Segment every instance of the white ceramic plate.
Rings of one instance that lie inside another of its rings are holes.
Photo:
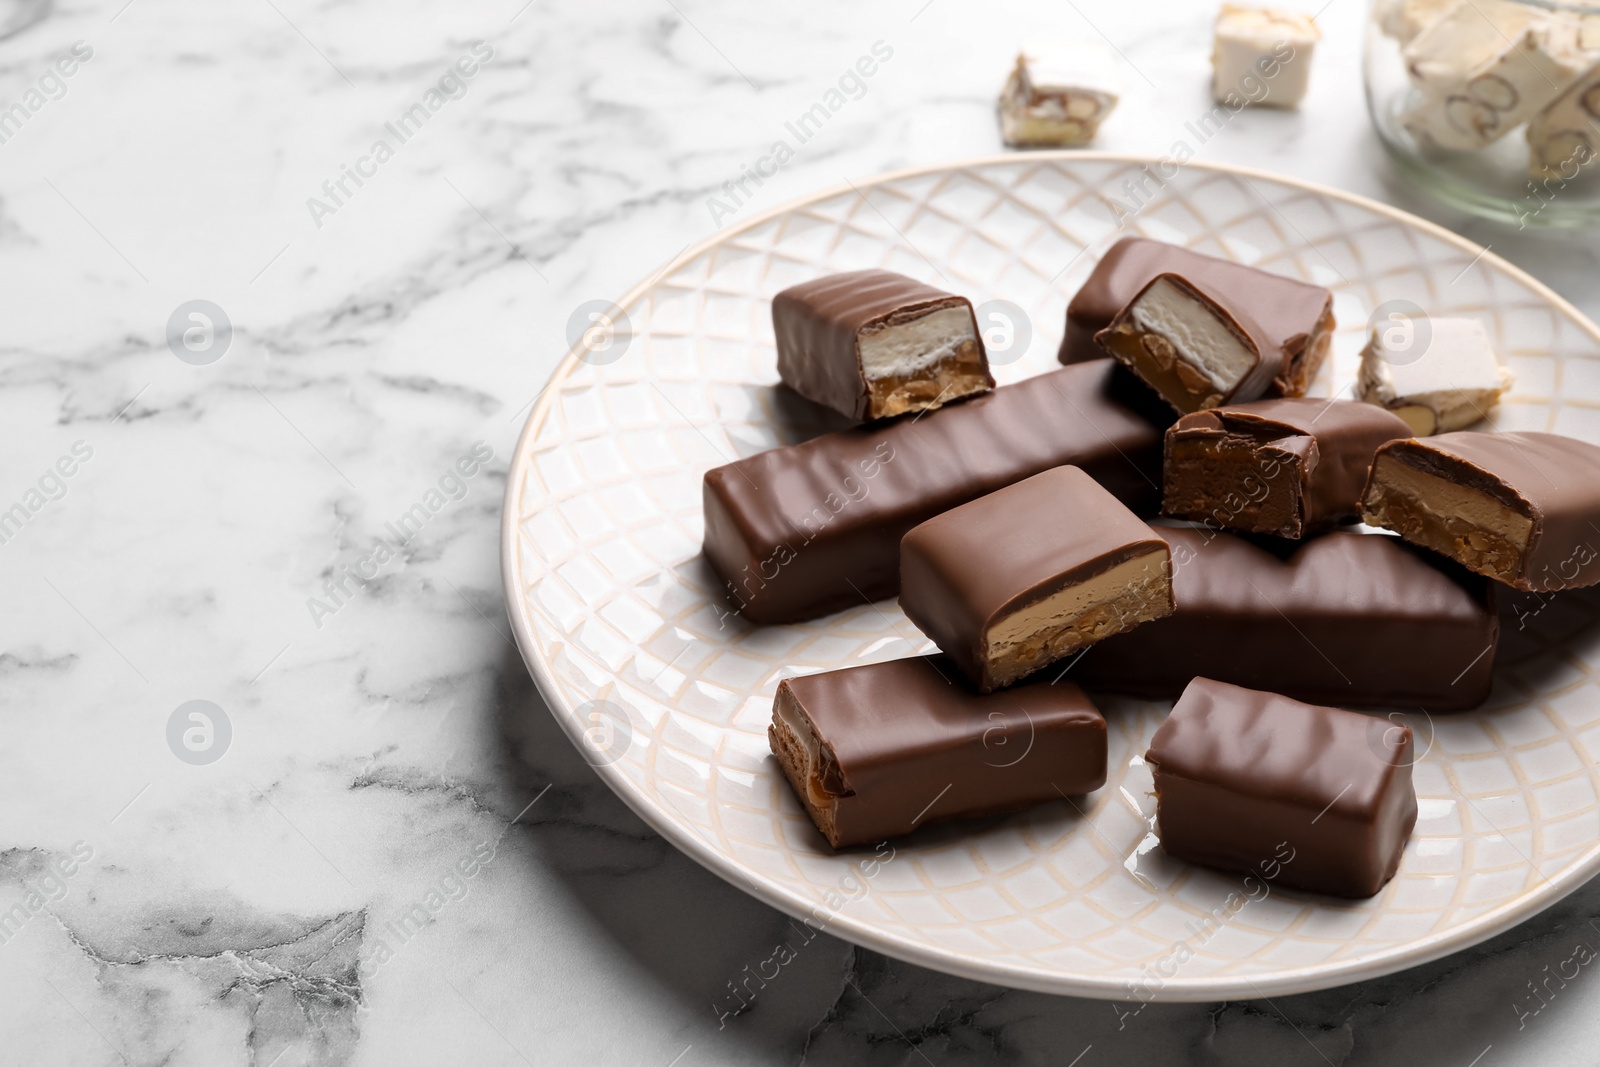
[[[885,853],[832,854],[807,821],[769,755],[765,731],[780,678],[924,651],[892,601],[804,624],[760,629],[722,622],[715,580],[701,558],[701,474],[708,468],[818,431],[777,386],[768,299],[781,288],[826,272],[884,266],[983,300],[1006,299],[1026,310],[1032,341],[995,370],[1002,383],[1052,368],[1067,302],[1103,249],[1124,233],[1138,232],[1329,286],[1337,295],[1335,355],[1314,392],[1347,387],[1370,315],[1385,300],[1410,299],[1435,314],[1481,317],[1519,381],[1496,423],[1600,440],[1600,331],[1548,289],[1499,258],[1431,224],[1368,200],[1270,175],[1195,163],[1168,178],[1148,159],[1048,152],[903,172],[820,194],[723,230],[623,298],[627,334],[570,352],[534,409],[513,457],[503,517],[503,577],[518,644],[553,713],[610,786],[649,824],[697,861],[773,906],[847,939],[918,964],[1008,986],[1126,1001],[1249,998],[1326,987],[1402,969],[1485,939],[1546,907],[1593,875],[1600,864],[1600,692],[1596,692],[1598,596],[1578,592],[1548,602],[1510,597],[1494,692],[1486,708],[1452,718],[1406,715],[1418,734],[1420,818],[1396,879],[1375,899],[1345,904],[1278,891],[1238,906],[1239,879],[1183,865],[1153,849],[1148,773],[1138,759],[1168,706],[1128,700],[1102,703],[1111,724],[1110,782],[1076,810],[1061,802],[1009,817],[929,827]],[[1126,189],[1131,178],[1145,189],[1144,206]]]

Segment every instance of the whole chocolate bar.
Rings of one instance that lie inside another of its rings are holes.
[[[898,593],[900,538],[929,517],[1050,468],[1070,463],[1081,467],[1137,513],[1151,515],[1159,506],[1162,426],[1136,408],[1143,388],[1119,375],[1114,361],[1106,360],[1045,373],[924,415],[827,434],[796,445],[772,449],[707,472],[704,480],[705,556],[722,581],[731,611],[754,623],[794,623]],[[1132,400],[1123,399],[1128,385],[1136,391]]]
[[[783,680],[777,688],[769,744],[796,795],[818,829],[834,848],[886,840],[933,821],[1007,812],[1096,790],[1105,783],[1107,764],[1106,721],[1075,685],[1029,684],[982,696],[963,685],[947,658],[936,656],[891,661]]]
[[[1251,875],[1272,884],[1349,898],[1374,896],[1394,876],[1419,813],[1411,773],[1414,741],[1409,727],[1338,708],[1322,707],[1205,678],[1194,679],[1154,737],[1145,758],[1152,769],[1157,800],[1157,833],[1166,854],[1202,865]]]
[[[1205,676],[1315,702],[1352,706],[1402,706],[1449,712],[1476,707],[1487,697],[1500,630],[1488,583],[1393,536],[1334,531],[1302,542],[1262,542],[1199,528],[1153,527],[1172,547],[1174,614],[1096,644],[1065,673],[1089,690],[1173,700],[1194,677]]]
[[[1465,431],[1389,443],[1377,453],[1365,492],[1363,514],[1366,522],[1396,530],[1402,537],[1452,558],[1469,569],[1523,590],[1552,591],[1600,583],[1600,446],[1552,433],[1485,433]]]
[[[866,270],[831,275],[786,289],[774,296],[772,310],[780,378],[795,392],[861,422],[934,408],[946,402],[988,390],[994,386],[970,301],[887,270]]]
[[[1163,513],[1238,531],[1297,538],[1358,517],[1367,476],[1378,448],[1392,439],[1409,438],[1412,431],[1398,415],[1359,401],[1283,398],[1233,405],[1183,416],[1166,433]]]
[[[1065,334],[1058,358],[1068,364],[1101,358],[1106,352],[1094,339],[1156,277],[1167,272],[1183,276],[1226,307],[1247,309],[1247,314],[1271,342],[1262,355],[1280,361],[1274,372],[1274,392],[1286,396],[1302,396],[1327,355],[1335,322],[1329,289],[1143,237],[1127,237],[1110,247],[1067,307]]]
[[[990,692],[1095,642],[1173,611],[1168,544],[1080,468],[1065,466],[1049,470],[933,517],[907,533],[901,545],[901,606],[907,617],[943,650],[980,692]]]

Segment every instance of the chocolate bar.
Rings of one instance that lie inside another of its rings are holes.
[[[1157,835],[1166,854],[1205,866],[1251,875],[1272,884],[1347,898],[1371,898],[1394,876],[1419,813],[1412,778],[1414,743],[1410,727],[1354,712],[1318,706],[1205,678],[1193,680],[1155,735],[1145,758],[1152,769],[1157,800]]]
[[[1335,323],[1331,292],[1325,288],[1148,238],[1126,237],[1109,248],[1068,306],[1060,362],[1070,364],[1099,358],[1107,354],[1094,339],[1157,275],[1168,273],[1183,276],[1227,308],[1245,308],[1268,341],[1262,352],[1274,362],[1273,393],[1286,396],[1302,396],[1326,357]]]
[[[797,393],[861,422],[934,408],[952,400],[994,388],[970,301],[887,270],[865,270],[827,276],[783,290],[772,299],[772,313],[780,378]]]
[[[827,434],[799,444],[772,449],[709,471],[704,477],[705,555],[722,582],[731,610],[753,624],[796,622],[893,595],[899,591],[899,545],[904,533],[932,516],[1047,469],[1069,463],[1080,466],[1138,514],[1153,515],[1159,505],[1162,425],[1140,411],[1142,387],[1118,374],[1112,360],[1045,373],[924,415]]]
[[[1234,401],[1250,401],[1267,394],[1281,365],[1273,350],[1271,339],[1238,309],[1229,309],[1196,284],[1176,274],[1162,273],[1141,290],[1094,339],[1181,413],[1210,409]]]
[[[1394,537],[1335,531],[1301,542],[1259,542],[1240,536],[1194,528],[1154,527],[1172,548],[1174,613],[1092,646],[1064,674],[1092,692],[1120,693],[1152,699],[1174,699],[1197,675],[1277,692],[1303,700],[1347,706],[1399,706],[1451,712],[1478,706],[1488,695],[1500,627],[1487,582]]]
[[[901,606],[907,617],[946,653],[980,693],[993,691],[1102,639],[1173,611],[1168,544],[1080,468],[1065,466],[1041,473],[927,520],[906,534],[901,544]]]
[[[1481,433],[1466,431],[1389,443],[1378,452],[1364,493],[1363,518],[1370,524],[1395,529],[1403,538],[1452,558],[1467,568],[1522,590],[1549,591],[1594,585],[1600,576],[1600,446],[1560,435],[1533,432]]]
[[[1297,538],[1358,517],[1366,477],[1378,448],[1392,439],[1409,437],[1411,432],[1404,420],[1378,407],[1356,401],[1282,398],[1236,405],[1185,415],[1166,432],[1163,513],[1234,530]]]
[[[801,805],[834,848],[886,840],[935,821],[1007,812],[1099,789],[1107,778],[1106,722],[1081,690],[1070,684],[1032,683],[984,696],[964,687],[948,658],[932,656],[891,661],[787,679],[779,684],[768,734],[770,746]]]

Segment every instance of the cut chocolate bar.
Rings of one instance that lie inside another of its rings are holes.
[[[1157,276],[1166,272],[1184,277],[1230,308],[1246,308],[1264,337],[1263,355],[1273,363],[1273,395],[1303,396],[1327,355],[1335,322],[1331,292],[1325,288],[1148,238],[1129,237],[1119,240],[1103,256],[1068,306],[1060,359],[1064,365],[1099,358],[1106,352],[1094,339]]]
[[[1488,695],[1501,624],[1490,597],[1492,584],[1393,536],[1334,531],[1302,542],[1261,541],[1197,528],[1154,527],[1172,548],[1174,613],[1097,644],[1071,665],[1065,676],[1092,691],[1173,700],[1195,676],[1206,676],[1315,702],[1354,706],[1399,706],[1451,712],[1478,706]]]
[[[832,275],[783,290],[772,299],[772,310],[780,378],[795,392],[857,420],[866,421],[934,408],[955,399],[990,390],[994,385],[970,301],[886,270],[865,270]]]
[[[1183,276],[1164,272],[1153,279],[1094,339],[1181,413],[1210,409],[1231,401],[1250,401],[1266,394],[1280,365],[1272,356],[1271,343],[1237,308],[1230,309]]]
[[[1413,739],[1410,727],[1336,708],[1322,707],[1201,677],[1190,684],[1155,735],[1145,758],[1152,769],[1157,800],[1157,833],[1166,854],[1209,867],[1248,874],[1268,883],[1348,898],[1373,897],[1395,874],[1419,812],[1412,782]]]
[[[1560,435],[1541,433],[1480,433],[1465,431],[1390,443],[1378,452],[1365,490],[1363,516],[1368,523],[1393,529],[1405,538],[1449,557],[1471,570],[1523,590],[1549,591],[1595,585],[1600,579],[1600,446]]]
[[[1282,398],[1235,405],[1183,416],[1166,434],[1164,513],[1238,531],[1297,538],[1358,517],[1367,474],[1377,449],[1390,440],[1409,437],[1411,431],[1401,418],[1374,406],[1356,401]]]
[[[892,661],[787,679],[779,683],[768,742],[795,794],[818,829],[834,848],[885,840],[934,821],[1002,813],[1093,791],[1106,783],[1107,737],[1105,720],[1076,685],[1042,682],[981,696],[965,686],[946,657],[933,656]]]
[[[942,649],[981,692],[990,692],[1108,636],[1172,612],[1168,544],[1080,468],[1067,466],[1050,470],[929,519],[905,535],[901,548],[901,606],[908,618]]]
[[[1149,397],[1109,359],[1040,375],[925,415],[823,435],[801,444],[772,449],[707,472],[704,479],[705,555],[720,578],[731,610],[754,624],[795,622],[897,594],[899,588],[899,545],[904,533],[935,514],[1066,462],[1081,466],[1136,512],[1153,515],[1159,505],[1162,426],[1137,409]]]

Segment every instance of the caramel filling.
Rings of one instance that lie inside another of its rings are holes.
[[[1171,613],[1173,607],[1166,551],[1157,550],[1129,559],[1091,577],[1030,602],[993,622],[985,634],[983,655],[988,681],[985,691],[1007,685],[1033,671],[1114,634]]]
[[[1380,455],[1375,465],[1362,510],[1366,522],[1395,530],[1410,540],[1454,559],[1471,570],[1516,585],[1533,528],[1532,518],[1483,492],[1415,468],[1388,455]]]

